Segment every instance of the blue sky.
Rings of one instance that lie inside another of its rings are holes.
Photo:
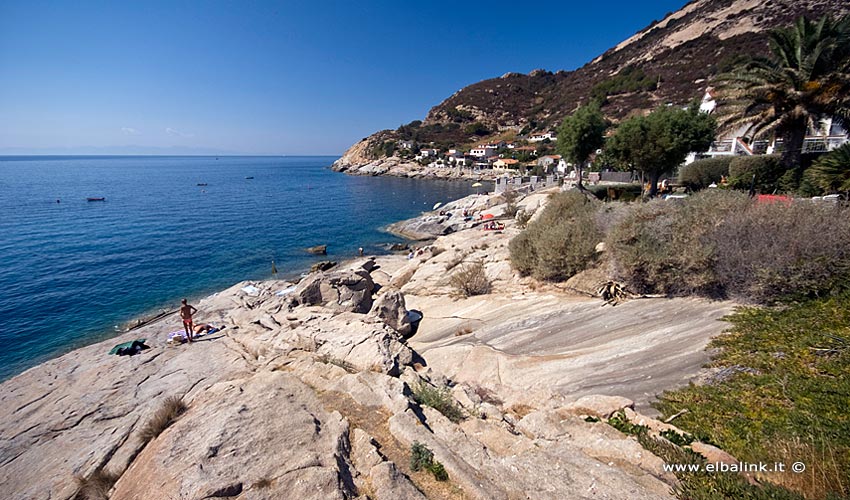
[[[309,1],[289,2],[239,1],[53,2],[0,0],[0,154],[163,152],[200,152],[218,150],[254,154],[339,154],[355,142],[377,130],[423,118],[431,107],[466,85],[512,71],[575,69],[682,4],[685,0],[581,2],[499,2]]]

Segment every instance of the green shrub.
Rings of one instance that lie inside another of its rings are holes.
[[[564,280],[585,269],[594,262],[596,245],[604,238],[597,226],[594,216],[597,206],[589,202],[582,194],[576,191],[571,191],[552,195],[541,216],[510,242],[509,246],[512,265],[523,275],[532,275],[536,278],[548,280]]]
[[[638,435],[645,434],[649,430],[648,426],[631,423],[626,415],[624,410],[621,409],[609,418],[608,424],[625,434],[632,435]]]
[[[720,183],[721,177],[729,175],[729,167],[733,157],[727,155],[726,157],[708,158],[697,160],[690,164],[683,166],[679,172],[679,182],[694,190],[700,190],[706,188],[713,183]]]
[[[678,427],[717,445],[740,460],[748,462],[804,462],[807,468],[805,474],[772,474],[767,479],[804,493],[807,498],[846,498],[850,491],[850,417],[846,409],[850,396],[850,294],[846,292],[827,299],[818,299],[779,309],[749,307],[740,309],[726,319],[733,325],[729,332],[714,339],[709,345],[715,354],[712,365],[724,372],[733,367],[732,374],[716,379],[705,385],[693,385],[664,393],[655,405],[665,417],[688,409],[675,420]]]
[[[492,284],[486,274],[484,266],[482,262],[473,262],[475,263],[461,265],[459,270],[454,273],[450,279],[450,283],[457,293],[462,296],[467,297],[479,295],[484,295],[490,292],[492,288]]]
[[[448,481],[448,475],[443,465],[438,461],[434,460],[433,452],[424,445],[415,440],[411,447],[410,468],[415,472],[426,470],[432,473],[437,481]]]
[[[447,481],[449,478],[448,474],[443,464],[436,460],[432,462],[432,463],[428,469],[432,474],[437,481]]]
[[[808,169],[804,172],[804,180],[819,188],[822,192],[827,193],[845,192],[850,191],[850,143],[846,143],[841,147],[822,156]]]
[[[749,190],[752,182],[753,175],[755,175],[755,190],[760,193],[773,193],[779,189],[781,177],[786,173],[780,164],[780,155],[758,155],[754,156],[737,156],[732,159],[729,165],[729,186],[736,189]]]
[[[672,429],[668,429],[660,432],[660,436],[675,444],[679,446],[684,446],[689,445],[693,442],[695,438],[689,434],[685,433],[681,434]]]
[[[628,283],[630,288],[641,293],[657,293],[669,295],[700,294],[710,296],[722,296],[723,292],[715,268],[718,257],[713,238],[717,226],[728,214],[744,210],[751,202],[746,195],[736,192],[712,190],[702,192],[685,200],[658,200],[635,206],[630,214],[609,232],[606,246],[618,277]]]
[[[718,279],[729,294],[747,302],[772,303],[821,296],[846,288],[850,282],[850,211],[840,206],[815,204],[800,201],[792,203],[757,204],[748,209],[731,213],[718,225],[711,242],[721,257],[716,264]]]
[[[464,416],[462,410],[458,407],[453,398],[448,387],[437,388],[424,382],[419,382],[412,390],[414,399],[418,404],[432,407],[453,422],[460,422]]]
[[[432,451],[422,444],[415,440],[411,447],[410,466],[411,470],[415,472],[422,470],[427,470],[428,466],[433,462],[433,455]]]

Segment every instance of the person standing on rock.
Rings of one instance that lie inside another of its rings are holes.
[[[188,341],[190,344],[193,340],[193,314],[197,312],[197,309],[193,306],[188,304],[185,298],[181,300],[180,314]]]

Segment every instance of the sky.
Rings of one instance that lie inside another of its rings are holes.
[[[536,68],[574,70],[651,23],[684,5],[686,0],[579,2],[542,0],[537,2],[349,1],[78,1],[0,0],[0,154],[211,154],[336,155],[373,132],[424,118],[429,109],[465,86],[509,72],[527,73]]]

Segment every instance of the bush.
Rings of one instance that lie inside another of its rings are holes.
[[[822,156],[808,169],[804,172],[804,180],[820,189],[823,193],[828,193],[845,192],[850,191],[850,143],[846,143],[841,147]]]
[[[509,245],[512,265],[523,275],[532,275],[536,278],[548,280],[565,280],[590,266],[594,261],[596,245],[604,238],[595,223],[596,204],[591,204],[580,192],[570,191],[552,196],[538,220],[528,225],[527,229],[514,238]]]
[[[77,492],[73,500],[107,500],[109,497],[109,492],[120,476],[119,474],[108,472],[102,468],[98,468],[87,478],[80,476],[75,477],[77,484]]]
[[[736,189],[749,190],[752,182],[753,175],[755,175],[755,190],[760,193],[772,193],[780,189],[780,181],[785,173],[785,171],[780,164],[780,155],[759,155],[755,156],[736,156],[729,163],[729,186]]]
[[[730,213],[718,227],[711,241],[721,257],[717,262],[717,274],[721,284],[729,294],[743,300],[761,303],[770,303],[822,296],[838,290],[846,289],[850,278],[850,211],[839,206],[821,205],[800,201],[788,204],[780,203],[755,205],[746,210]]]
[[[441,481],[448,481],[448,475],[443,465],[438,461],[434,460],[433,452],[424,445],[415,440],[411,447],[410,468],[415,472],[422,470],[427,470],[433,474],[436,480]]]
[[[170,396],[164,400],[163,404],[156,412],[152,418],[139,433],[142,441],[146,443],[160,435],[169,426],[181,415],[186,411],[187,407],[180,397],[174,396]]]
[[[464,132],[471,135],[482,136],[489,135],[490,132],[485,125],[479,122],[475,122],[468,125],[464,128]]]
[[[463,412],[456,404],[448,388],[448,387],[437,388],[424,382],[419,382],[412,390],[414,399],[418,404],[429,406],[438,411],[445,416],[451,421],[457,423],[463,419]]]
[[[482,262],[476,262],[471,264],[465,264],[460,266],[460,270],[454,273],[450,279],[450,284],[457,292],[461,296],[467,297],[486,294],[490,292],[492,288],[492,284],[486,274],[484,266]]]
[[[509,189],[502,193],[502,197],[505,201],[506,205],[504,212],[505,215],[509,217],[515,217],[520,208],[516,205],[516,201],[520,195],[516,191]]]
[[[700,294],[710,296],[722,296],[723,292],[715,268],[718,257],[714,244],[715,228],[728,214],[744,210],[751,202],[743,193],[712,190],[702,192],[684,201],[658,200],[636,206],[630,215],[610,231],[606,246],[619,278],[627,282],[632,289],[640,293],[657,293],[669,295]]]
[[[721,177],[729,175],[729,167],[733,157],[728,156],[726,157],[708,158],[695,161],[688,165],[683,166],[679,172],[679,182],[693,190],[700,190],[706,188],[713,183],[720,183]]]

